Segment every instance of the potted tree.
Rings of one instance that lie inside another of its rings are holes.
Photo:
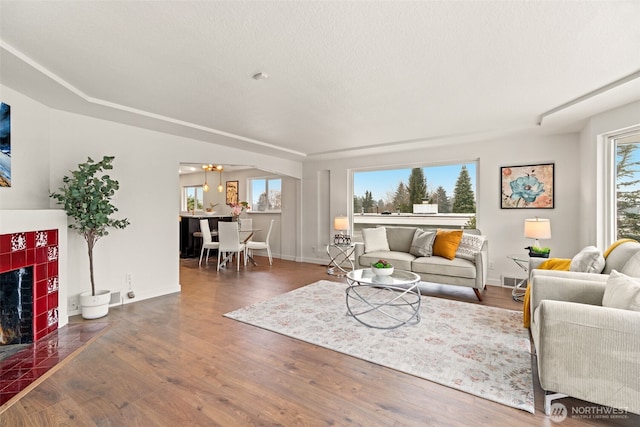
[[[89,157],[86,162],[79,164],[77,170],[71,171],[72,175],[63,177],[63,186],[59,188],[59,192],[50,193],[50,197],[56,199],[58,204],[62,205],[68,216],[73,220],[68,227],[77,231],[86,240],[88,249],[91,290],[80,294],[80,303],[83,317],[87,319],[93,319],[102,317],[108,314],[110,295],[110,290],[96,290],[94,275],[94,247],[99,239],[109,234],[109,228],[123,229],[131,223],[126,219],[114,219],[109,217],[118,210],[111,202],[111,198],[119,188],[119,183],[103,171],[112,169],[113,156],[104,156],[101,161],[96,162]]]

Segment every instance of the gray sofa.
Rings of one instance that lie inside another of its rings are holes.
[[[411,254],[410,250],[417,227],[385,227],[389,251],[380,251],[366,252],[364,243],[355,243],[354,258],[355,268],[368,268],[373,263],[382,258],[391,262],[396,269],[411,271],[418,274],[423,282],[428,282],[468,287],[473,289],[479,301],[483,301],[480,291],[485,289],[487,278],[488,256],[488,241],[484,241],[481,250],[476,254],[473,261],[457,257],[451,260],[438,256],[416,256]],[[465,229],[464,233],[480,235],[480,231],[476,229]],[[421,285],[426,290],[429,286]]]

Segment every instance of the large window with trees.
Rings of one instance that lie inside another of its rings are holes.
[[[469,163],[431,166],[413,168],[366,171],[354,172],[353,191],[354,196],[353,205],[353,213],[413,213],[414,205],[427,203],[437,206],[437,213],[476,213],[476,162]]]
[[[615,154],[615,164],[612,168],[615,172],[615,194],[613,207],[615,214],[614,235],[616,239],[629,238],[640,240],[640,128],[611,137]]]

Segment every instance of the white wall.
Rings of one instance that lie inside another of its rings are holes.
[[[524,219],[537,216],[550,219],[552,226],[552,239],[544,241],[545,246],[552,247],[552,256],[570,257],[581,248],[578,230],[580,176],[576,161],[579,146],[577,134],[554,136],[515,136],[508,139],[485,141],[459,145],[426,148],[409,152],[370,156],[353,157],[337,160],[312,162],[304,164],[303,191],[303,236],[302,249],[304,259],[315,262],[326,259],[325,248],[331,234],[331,220],[335,215],[352,211],[351,173],[354,169],[397,166],[423,166],[431,163],[462,162],[478,159],[477,225],[489,239],[489,259],[495,266],[489,273],[489,284],[499,284],[501,275],[523,275],[518,267],[505,256],[514,253],[526,254],[524,248],[532,243],[523,237]],[[500,166],[535,164],[555,162],[555,209],[532,209],[504,210],[500,208]],[[328,197],[316,197],[320,193],[326,193]]]

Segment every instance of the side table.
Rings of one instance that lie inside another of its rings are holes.
[[[353,260],[350,259],[355,249],[355,244],[327,244],[326,251],[330,259],[328,266],[327,273],[334,276],[343,277],[350,271],[354,271],[354,265]],[[348,265],[346,268],[341,265],[347,261]]]
[[[527,255],[515,254],[507,255],[507,257],[516,263],[527,275],[524,279],[520,280],[514,287],[512,291],[512,296],[513,300],[519,302],[523,302],[526,291],[528,280],[528,275],[529,271],[528,267],[529,263],[529,258]]]

